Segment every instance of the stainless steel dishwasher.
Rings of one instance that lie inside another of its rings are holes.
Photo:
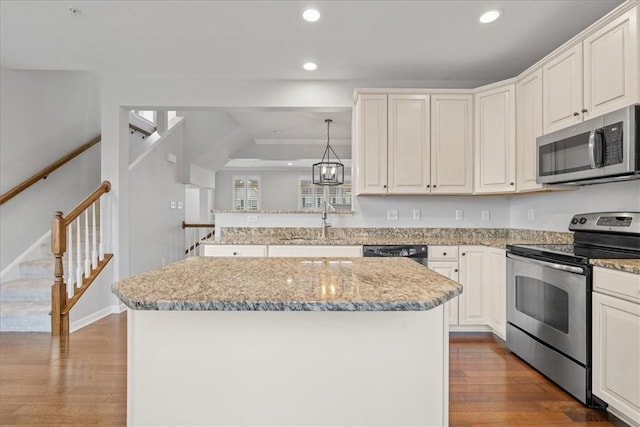
[[[426,266],[427,264],[427,256],[428,250],[426,245],[363,245],[363,257],[405,257],[410,258]]]

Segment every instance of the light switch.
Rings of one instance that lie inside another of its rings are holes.
[[[170,201],[170,208],[172,209],[176,209],[177,205],[177,202],[175,201]]]
[[[421,212],[420,209],[414,209],[413,212],[413,220],[420,220],[421,216]]]
[[[533,221],[534,219],[534,210],[532,209],[528,209],[527,214],[527,218],[529,221]]]
[[[178,201],[177,204],[177,208],[179,209],[183,209],[183,203],[182,201]]]
[[[456,210],[455,211],[455,219],[458,220],[462,220],[463,218],[463,210],[458,209]]]

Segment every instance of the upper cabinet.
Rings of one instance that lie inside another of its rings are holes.
[[[582,121],[617,109],[638,101],[638,13],[639,8],[635,7],[598,29],[576,44],[570,47],[543,65],[543,94],[544,134],[549,133]]]
[[[429,96],[421,94],[408,94],[396,95],[388,95],[388,194],[424,194],[429,193],[430,181],[430,134],[429,130],[430,122],[430,111]]]
[[[366,94],[360,95],[355,108],[354,132],[357,145],[357,162],[354,168],[357,179],[357,194],[386,194],[387,190],[387,95]]]
[[[542,69],[539,69],[523,77],[518,81],[516,90],[517,104],[517,127],[516,150],[516,183],[517,191],[531,191],[543,189],[544,185],[536,183],[537,164],[536,159],[536,138],[542,135],[543,129],[543,109],[542,102],[543,84]]]
[[[475,107],[475,159],[474,163],[475,175],[475,193],[494,193],[515,192],[515,126],[516,122],[515,111],[515,88],[514,84],[509,84],[478,92],[474,95]]]
[[[431,194],[449,194],[464,193],[468,194],[473,191],[472,154],[472,95],[431,95]]]
[[[355,108],[354,127],[356,150],[355,170],[358,195],[403,194],[456,194],[472,192],[472,95],[411,93],[368,94],[359,92]]]

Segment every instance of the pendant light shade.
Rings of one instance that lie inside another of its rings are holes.
[[[327,118],[324,123],[327,123],[327,144],[321,161],[313,165],[313,184],[322,185],[327,185],[332,186],[344,184],[344,167],[334,150],[330,146],[330,135],[329,131],[332,120]]]

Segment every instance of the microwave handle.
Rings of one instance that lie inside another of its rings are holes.
[[[603,152],[602,147],[602,133],[599,129],[595,129],[590,132],[588,146],[589,158],[591,169],[595,169],[603,166],[602,161],[602,156]]]

